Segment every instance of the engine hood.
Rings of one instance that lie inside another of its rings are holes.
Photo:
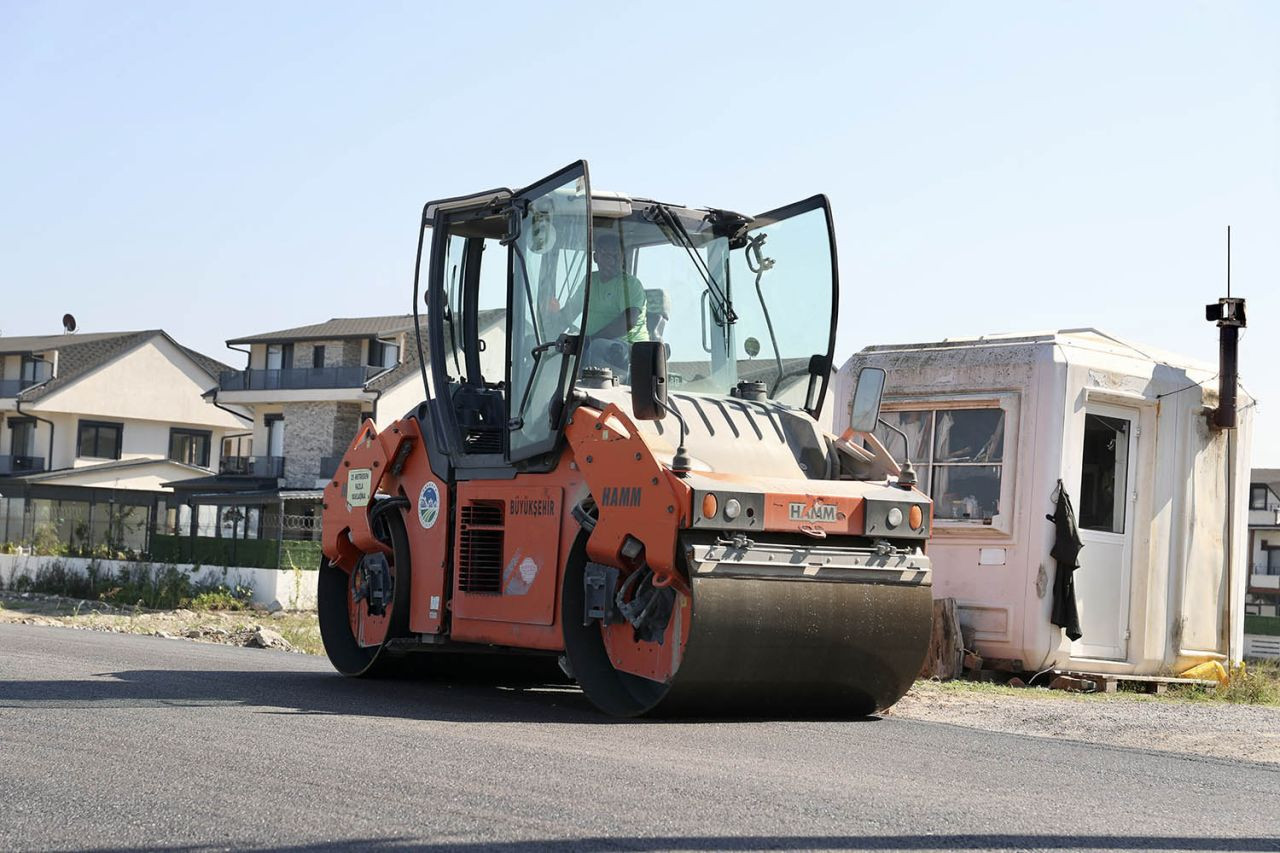
[[[688,429],[685,444],[694,471],[727,474],[745,474],[786,479],[830,479],[835,476],[834,459],[827,436],[808,413],[771,401],[752,401],[726,396],[671,392],[667,403],[683,417]],[[669,415],[661,421],[637,421],[638,430],[659,461],[669,465],[679,442],[679,420]],[[630,390],[620,387],[591,390],[591,396],[605,403],[612,403],[628,413],[632,410]]]

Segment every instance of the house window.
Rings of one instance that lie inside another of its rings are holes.
[[[35,423],[34,419],[28,418],[11,418],[8,423],[11,431],[10,438],[10,454],[16,456],[30,456],[34,454]]]
[[[283,344],[268,344],[266,351],[266,369],[273,370],[289,369],[293,367],[294,346],[291,342]]]
[[[397,344],[376,339],[370,339],[368,348],[369,352],[368,362],[370,366],[386,368],[395,367],[399,362],[399,348]]]
[[[222,457],[226,458],[231,457],[247,457],[252,456],[252,435],[242,434],[240,435],[228,436],[223,438],[221,452]]]
[[[312,367],[317,369],[325,367],[325,345],[314,345],[312,352]]]
[[[933,499],[935,519],[988,523],[999,514],[1004,461],[1005,412],[1000,407],[885,411],[881,418],[907,434],[909,457],[917,473],[918,487]],[[903,438],[881,426],[876,432],[877,437],[896,457],[901,458]]]
[[[1267,558],[1266,565],[1266,574],[1270,576],[1280,575],[1280,547],[1268,548],[1266,551]]]
[[[171,428],[170,433],[168,458],[173,461],[204,468],[209,468],[211,440],[211,432],[177,428]]]
[[[121,459],[123,424],[81,420],[78,425],[77,442],[77,456],[83,458]]]
[[[45,380],[49,378],[51,366],[49,360],[36,356],[23,356],[21,360],[20,371],[21,384],[26,387]]]
[[[1251,484],[1250,491],[1250,509],[1259,510],[1265,510],[1267,507],[1267,499],[1268,487],[1264,484]]]
[[[264,419],[267,437],[267,455],[273,457],[283,457],[284,423],[282,414],[265,414]]]

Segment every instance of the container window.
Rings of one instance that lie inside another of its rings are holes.
[[[988,524],[999,514],[1004,464],[1005,411],[996,407],[984,408],[890,411],[881,413],[884,420],[906,433],[911,461],[916,470],[920,488],[934,500],[934,518]],[[896,457],[903,450],[901,437],[881,426],[876,435]]]
[[[1130,420],[1086,413],[1082,466],[1079,526],[1083,529],[1122,534],[1125,530],[1125,516],[1131,425]]]

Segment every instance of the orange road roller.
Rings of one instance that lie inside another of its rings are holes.
[[[410,653],[482,653],[556,659],[594,705],[609,715],[865,715],[889,707],[910,687],[926,654],[931,618],[931,570],[925,550],[932,521],[931,503],[875,434],[885,373],[869,368],[858,378],[850,429],[837,438],[819,425],[832,367],[839,291],[831,210],[821,194],[756,216],[591,190],[586,162],[578,162],[522,190],[500,189],[430,202],[422,212],[413,300],[424,401],[380,432],[366,420],[324,491],[323,553],[317,594],[325,651],[339,673],[375,675]]]

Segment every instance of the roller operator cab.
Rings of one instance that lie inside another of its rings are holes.
[[[836,438],[817,426],[831,368],[838,290],[832,220],[826,197],[818,196],[756,216],[591,192],[585,161],[520,191],[502,189],[429,203],[423,211],[414,305],[424,293],[419,341],[426,400],[380,434],[366,421],[325,490],[319,612],[325,648],[336,669],[348,675],[374,674],[403,653],[480,651],[557,656],[596,706],[609,714],[865,714],[890,706],[909,688],[925,656],[931,617],[930,570],[925,552],[932,506],[873,436],[884,372],[867,372],[855,396],[853,429]]]

